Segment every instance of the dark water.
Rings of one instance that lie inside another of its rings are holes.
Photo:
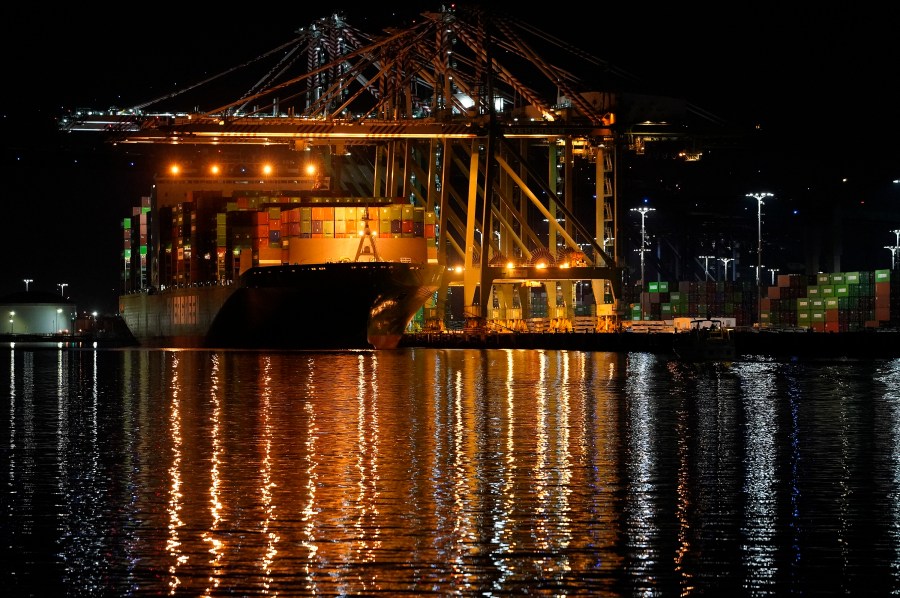
[[[761,358],[701,366],[681,364],[659,355],[526,350],[410,349],[393,352],[280,353],[130,350],[17,350],[0,353],[0,381],[8,390],[0,426],[4,595],[312,595],[335,596],[503,595],[680,596],[890,595],[900,593],[900,360],[776,361]]]

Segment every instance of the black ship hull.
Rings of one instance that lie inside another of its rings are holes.
[[[156,294],[125,295],[120,301],[122,314],[131,332],[142,346],[313,350],[392,349],[397,347],[411,319],[439,286],[443,268],[437,265],[394,262],[337,262],[318,264],[257,267],[244,272],[236,284],[228,287],[214,286],[172,290]]]

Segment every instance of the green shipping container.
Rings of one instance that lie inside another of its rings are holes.
[[[890,270],[886,269],[875,270],[875,282],[890,282]]]

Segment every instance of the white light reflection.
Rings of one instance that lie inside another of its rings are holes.
[[[900,358],[884,362],[875,378],[885,389],[884,401],[887,413],[891,416],[886,425],[890,443],[893,449],[887,452],[893,468],[892,485],[893,490],[889,495],[890,512],[886,517],[890,530],[887,537],[894,543],[887,548],[894,556],[894,561],[890,564],[896,588],[900,579]]]
[[[776,573],[774,537],[777,525],[776,439],[777,416],[773,397],[780,396],[776,388],[772,364],[764,362],[747,362],[741,367],[745,428],[745,480],[744,485],[745,509],[741,548],[748,578],[744,583],[747,590],[752,593],[773,587]]]
[[[690,451],[687,440],[691,437],[691,427],[688,409],[679,409],[675,423],[675,437],[678,444],[678,463],[676,493],[677,497],[675,512],[678,525],[678,547],[675,554],[675,572],[681,577],[680,582],[683,596],[697,591],[690,572],[685,566],[685,561],[691,550],[691,535],[692,527],[690,518],[691,500],[690,488],[691,484]],[[716,400],[708,395],[703,395],[698,388],[697,397],[702,409],[704,404],[711,399]],[[674,377],[682,373],[676,368],[669,368]],[[700,434],[701,441],[706,438],[706,434]],[[703,421],[701,416],[697,416],[701,426]],[[682,387],[680,382],[676,388]]]
[[[515,548],[514,532],[515,520],[513,514],[515,510],[515,482],[517,470],[515,456],[515,424],[516,420],[515,397],[515,363],[514,356],[518,354],[508,349],[506,352],[505,401],[505,452],[503,472],[503,484],[493,526],[492,544],[497,547],[493,562],[498,572],[498,578],[491,584],[496,591],[503,591],[506,581],[515,575],[515,568],[509,564],[510,554]]]
[[[656,440],[653,431],[654,413],[651,405],[655,398],[653,371],[655,356],[650,353],[630,353],[628,359],[625,388],[626,404],[631,408],[626,413],[626,441],[627,453],[625,467],[628,483],[625,509],[626,519],[625,530],[629,551],[628,560],[632,564],[629,573],[632,578],[641,580],[651,588],[654,583],[653,571],[657,556],[653,548],[659,533],[656,508],[651,498],[659,493],[655,480],[657,452]]]
[[[552,527],[552,521],[548,521],[547,513],[550,507],[546,505],[549,482],[546,478],[548,455],[548,408],[547,353],[541,349],[538,353],[539,366],[536,393],[536,407],[537,419],[535,432],[536,440],[536,455],[535,470],[533,474],[536,501],[542,513],[538,513],[535,533],[538,547],[546,553],[548,546],[546,541],[548,530],[548,525]]]
[[[210,461],[210,509],[211,521],[210,528],[202,533],[202,540],[210,545],[209,552],[211,556],[209,561],[211,570],[209,580],[211,585],[207,587],[204,595],[209,596],[215,594],[221,582],[224,543],[219,527],[222,517],[222,508],[220,492],[221,485],[220,468],[222,461],[222,450],[221,425],[222,409],[219,384],[219,355],[213,353],[211,357],[212,365],[210,376],[210,400],[211,404],[210,415],[211,456]]]
[[[318,549],[316,533],[317,509],[317,490],[319,483],[319,478],[316,470],[319,457],[317,446],[317,441],[321,431],[318,426],[316,410],[314,402],[305,397],[303,404],[303,408],[307,416],[307,433],[305,443],[305,452],[304,463],[298,463],[298,466],[305,466],[305,472],[307,499],[301,510],[303,522],[300,545],[307,550],[307,555],[298,555],[303,565],[303,572],[305,576],[305,588],[313,595],[319,594],[316,578],[317,569],[315,567]],[[313,381],[307,383],[309,396],[314,396],[317,390]],[[315,366],[309,365],[307,369],[312,370]]]
[[[69,391],[67,371],[68,367],[68,355],[58,350],[57,355],[57,447],[58,473],[57,481],[58,485],[58,496],[69,502],[67,508],[73,503],[71,481],[75,476],[70,472],[75,468],[71,461],[74,451],[72,446],[68,397]],[[76,528],[77,517],[69,512],[65,512],[67,516],[61,517],[60,538],[74,538],[79,534],[80,530]],[[64,575],[66,582],[73,582],[72,577],[73,569],[68,569]],[[68,547],[70,553],[65,555],[66,560],[72,559],[71,548],[71,543]],[[31,430],[27,436],[31,437]]]
[[[15,363],[16,353],[10,350],[10,368],[9,391],[9,437],[8,450],[9,454],[8,485],[8,492],[12,492],[17,486],[16,473],[16,420],[15,418],[16,408]]]
[[[353,519],[353,528],[357,539],[356,558],[365,563],[372,563],[376,561],[378,551],[382,548],[383,542],[381,527],[378,523],[379,486],[381,482],[379,473],[380,437],[378,391],[378,358],[376,353],[359,353],[357,360],[357,403],[356,468],[357,491],[354,501],[356,513]],[[368,585],[376,582],[375,575],[368,580],[361,575],[356,580],[360,585],[360,589],[365,592],[373,591],[378,585]],[[340,589],[352,593],[353,588],[349,585]],[[371,360],[371,372],[366,366]]]
[[[169,369],[172,373],[170,388],[171,395],[170,400],[169,427],[172,444],[171,452],[172,460],[169,469],[170,482],[168,506],[169,523],[166,549],[173,559],[169,567],[170,578],[168,583],[171,595],[176,594],[181,583],[178,574],[179,567],[187,562],[187,556],[182,552],[179,530],[184,524],[180,517],[180,513],[183,507],[181,490],[182,482],[181,466],[183,441],[181,429],[181,415],[179,377],[178,370],[179,361],[177,353],[165,352],[172,355],[172,363]]]
[[[272,456],[273,440],[272,403],[272,365],[270,356],[265,356],[263,361],[262,384],[262,424],[263,464],[261,470],[260,488],[262,507],[265,517],[262,523],[262,532],[266,542],[266,549],[261,564],[263,576],[263,586],[267,593],[271,588],[273,580],[272,571],[272,565],[277,552],[276,545],[280,538],[270,527],[276,518],[272,490],[276,485],[272,480]]]
[[[482,391],[474,381],[480,379],[473,369],[477,367],[476,360],[467,360],[465,364],[465,372],[457,370],[453,386],[452,407],[453,415],[452,428],[453,455],[449,461],[453,463],[452,481],[452,536],[456,544],[454,553],[447,555],[452,576],[463,589],[471,583],[472,571],[467,562],[465,550],[461,548],[474,541],[472,536],[475,525],[473,518],[473,510],[469,504],[469,499],[478,492],[469,485],[476,477],[472,469],[476,465],[469,460],[469,444],[475,442],[472,431],[474,427],[467,415],[475,416],[476,406],[473,401],[482,395]],[[467,382],[472,383],[469,389]]]
[[[571,370],[573,352],[565,351],[556,353],[562,363],[557,378],[560,389],[557,408],[557,427],[558,435],[556,449],[558,460],[556,467],[558,478],[556,482],[557,495],[552,507],[556,516],[555,540],[553,546],[554,553],[560,555],[556,564],[557,570],[561,573],[571,572],[571,564],[566,550],[573,540],[570,502],[571,498],[573,469],[570,414],[572,401],[570,381],[573,381]],[[583,360],[584,354],[580,354]]]

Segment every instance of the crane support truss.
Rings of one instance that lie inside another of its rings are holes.
[[[554,281],[550,297],[556,299],[556,281],[564,286],[555,306],[566,306],[571,281],[590,281],[600,313],[617,315],[622,276],[616,244],[616,146],[621,138],[634,142],[634,131],[616,131],[617,94],[587,89],[570,66],[573,57],[585,60],[591,68],[613,70],[607,64],[525,24],[482,9],[456,9],[424,14],[422,22],[375,37],[353,28],[339,14],[319,20],[270,54],[279,60],[238,99],[221,102],[206,98],[207,111],[147,110],[177,100],[179,92],[128,108],[75,112],[60,121],[62,130],[102,132],[114,143],[157,145],[164,156],[167,148],[197,148],[285,150],[294,167],[313,157],[328,171],[330,190],[339,195],[406,198],[436,215],[439,233],[436,260],[448,267],[445,285],[463,285],[467,315],[478,321],[488,316],[488,288]],[[230,70],[184,90],[185,97],[209,81],[232,75]],[[586,171],[592,184],[579,188],[574,172]],[[289,66],[301,62],[306,69],[294,74]],[[464,265],[465,275],[456,275],[458,265]]]

